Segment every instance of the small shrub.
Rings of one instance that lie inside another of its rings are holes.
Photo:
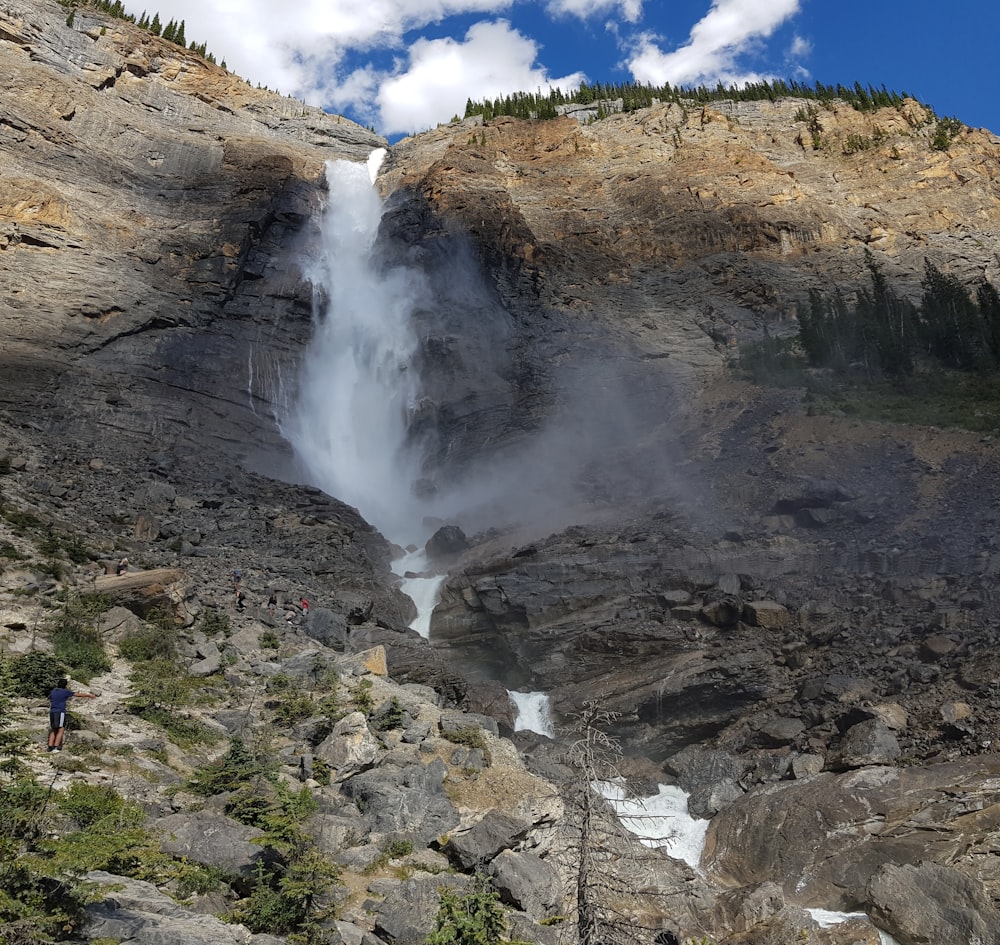
[[[947,151],[955,137],[961,132],[964,126],[957,118],[944,118],[938,120],[931,141],[931,147],[936,150],[943,151]]]
[[[75,676],[86,682],[91,676],[110,670],[111,664],[104,649],[103,640],[94,623],[107,607],[106,602],[96,596],[70,595],[65,598],[62,608],[49,619],[50,638],[53,644],[55,656],[70,668]]]
[[[404,719],[404,712],[403,708],[396,697],[392,697],[389,703],[380,710],[373,722],[373,727],[378,731],[386,731],[402,726]]]
[[[275,720],[281,724],[287,726],[311,717],[315,709],[315,704],[308,693],[296,690],[288,693],[280,699],[275,701],[272,707],[274,712]]]
[[[468,893],[461,895],[446,887],[440,887],[441,901],[437,917],[435,930],[425,939],[427,945],[498,945],[506,936],[507,924],[498,893],[488,888],[485,878],[479,875]]]
[[[172,632],[165,632],[160,628],[147,626],[125,635],[119,642],[119,653],[123,658],[133,662],[156,660],[172,661],[176,659],[177,652],[176,643],[176,634]]]
[[[263,777],[268,777],[274,772],[274,764],[268,760],[266,753],[256,753],[250,750],[242,739],[232,739],[226,754],[219,760],[197,768],[188,781],[188,788],[195,793],[205,797],[241,789],[248,783]]]
[[[18,512],[5,507],[0,509],[0,513],[12,527],[17,534],[22,535],[30,529],[40,527],[42,523],[40,519],[32,513],[28,512]]]
[[[0,557],[12,560],[19,561],[27,560],[29,556],[21,552],[9,541],[4,540],[0,542]]]
[[[266,631],[260,634],[258,642],[260,647],[263,649],[269,649],[278,650],[280,647],[280,641],[276,634],[271,631]]]
[[[47,694],[57,687],[59,680],[66,674],[62,664],[51,654],[38,651],[32,651],[12,659],[10,666],[15,695],[26,697],[39,697]]]
[[[373,709],[373,698],[371,693],[372,685],[371,679],[361,678],[351,691],[351,698],[357,710],[367,715]]]
[[[200,612],[197,623],[197,628],[207,636],[212,637],[220,633],[228,635],[231,628],[231,622],[229,616],[217,608],[207,607]]]

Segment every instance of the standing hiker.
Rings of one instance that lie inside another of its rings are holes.
[[[58,681],[58,686],[49,693],[50,705],[50,728],[47,746],[48,752],[61,751],[65,728],[67,705],[69,699],[75,696],[94,699],[95,695],[80,691],[73,691],[67,688],[69,682],[65,677]]]

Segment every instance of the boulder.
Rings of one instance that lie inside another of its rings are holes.
[[[259,829],[242,825],[220,813],[208,810],[167,815],[154,823],[160,834],[160,847],[163,852],[247,877],[251,876],[258,862],[266,858],[264,848],[249,841],[264,834]]]
[[[510,848],[524,838],[532,826],[530,821],[496,810],[490,810],[483,818],[468,831],[451,837],[445,849],[446,854],[465,870],[478,869],[490,861],[502,850]]]
[[[743,619],[748,624],[766,629],[779,630],[789,627],[792,622],[791,614],[784,606],[774,601],[764,600],[744,603]]]
[[[371,909],[376,912],[374,931],[380,938],[397,945],[423,945],[428,935],[434,930],[436,917],[440,906],[440,888],[446,887],[460,894],[470,887],[471,880],[464,876],[443,874],[439,876],[417,877],[406,880],[393,887],[380,887],[385,899],[380,903],[371,903]]]
[[[468,548],[468,541],[464,532],[460,527],[453,525],[446,525],[438,529],[426,543],[425,548],[428,557],[432,560],[450,557],[461,553]]]
[[[992,793],[993,778],[1000,776],[1000,757],[987,755],[944,764],[901,768],[871,766],[844,773],[823,772],[802,780],[788,780],[760,785],[719,812],[710,822],[701,866],[711,878],[733,887],[779,881],[786,895],[798,902],[822,902],[830,909],[849,909],[866,900],[868,881],[886,864],[948,863],[968,847],[968,834],[981,832],[1000,815]],[[1000,872],[989,857],[976,860],[993,884],[1000,880]]]
[[[338,721],[329,736],[315,748],[314,755],[330,765],[334,770],[334,778],[340,782],[369,767],[375,762],[380,749],[379,742],[369,730],[365,715],[360,712],[353,712]]]
[[[987,891],[979,880],[950,866],[926,862],[918,864],[885,864],[872,878],[868,886],[870,913],[878,925],[890,933],[902,945],[969,945],[976,942],[995,943],[1000,929],[1000,914]]]
[[[361,812],[360,822],[365,830],[377,833],[402,833],[414,835],[425,844],[447,833],[459,823],[460,818],[444,790],[444,779],[448,769],[440,760],[426,765],[415,764],[404,766],[382,764],[375,770],[355,775],[344,782],[342,792],[356,802]]]
[[[151,883],[93,870],[85,876],[88,881],[107,888],[100,900],[87,906],[86,939],[150,945],[284,945],[284,940],[268,934],[252,934],[243,926],[226,923],[215,917],[187,908],[158,890]]]
[[[559,912],[563,891],[563,885],[558,870],[534,853],[504,849],[490,862],[487,872],[492,878],[492,885],[500,894],[502,901],[525,913],[537,921]]]
[[[899,743],[895,736],[881,719],[868,719],[849,728],[842,738],[837,759],[838,765],[845,768],[854,768],[870,765],[883,765],[892,763],[899,758],[901,751]]]

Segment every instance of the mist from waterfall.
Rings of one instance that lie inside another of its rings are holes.
[[[377,268],[371,255],[383,207],[373,182],[385,151],[376,151],[367,165],[340,160],[327,163],[328,202],[321,219],[321,246],[306,273],[314,287],[314,333],[300,368],[297,398],[281,426],[312,482],[325,492],[353,506],[388,538],[403,545],[425,540],[422,523],[423,512],[411,489],[419,477],[420,459],[407,445],[407,418],[418,396],[418,377],[413,365],[418,343],[411,321],[413,311],[424,302],[428,292],[423,274],[407,267]]]

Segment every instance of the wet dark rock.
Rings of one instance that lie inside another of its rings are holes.
[[[426,553],[431,560],[438,560],[454,556],[464,551],[468,546],[467,538],[460,527],[452,525],[446,525],[438,529],[426,543]]]

